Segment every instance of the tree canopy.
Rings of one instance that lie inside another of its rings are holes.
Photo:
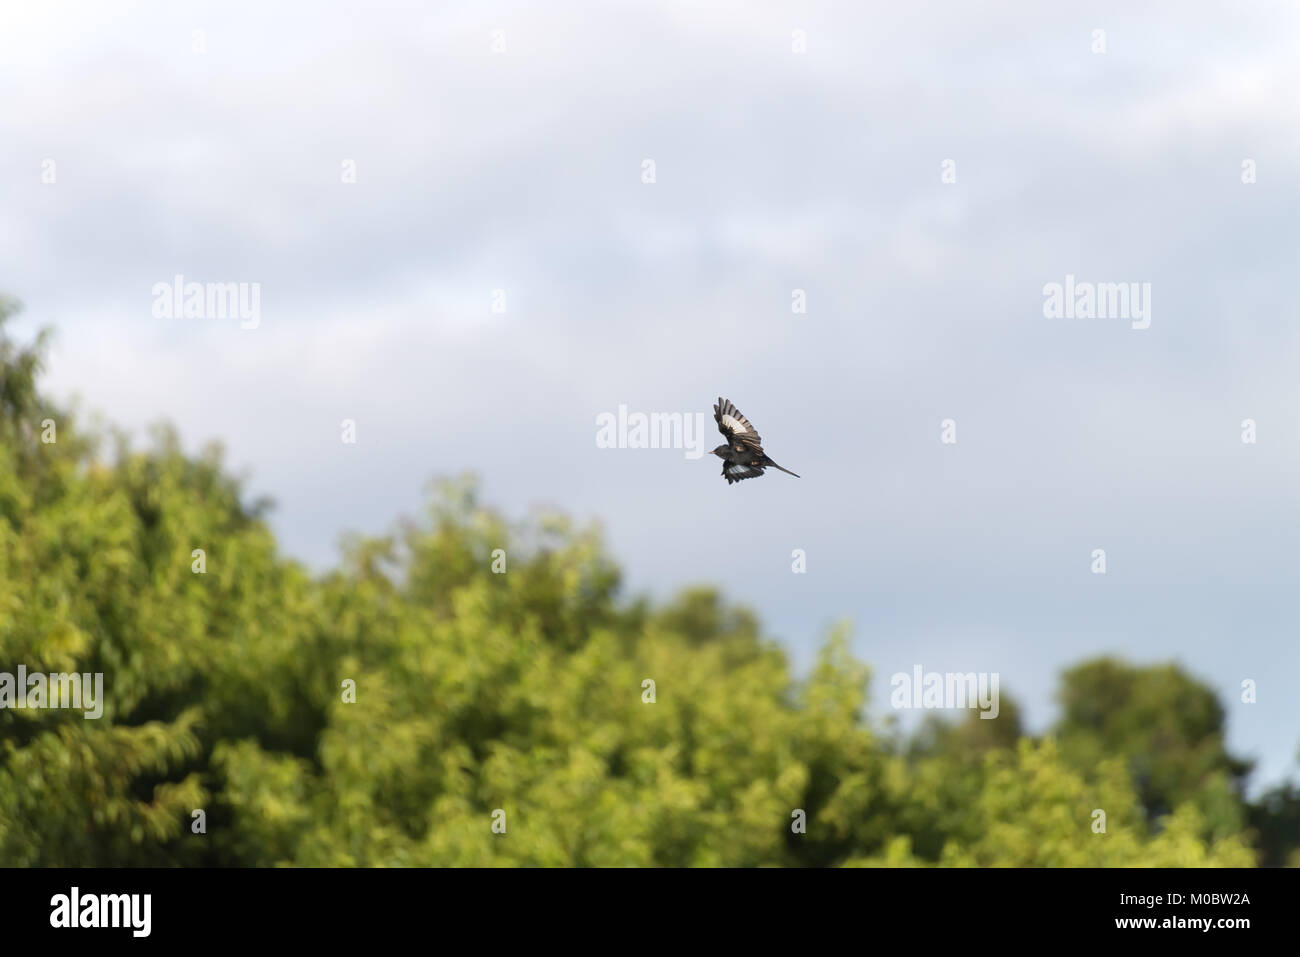
[[[74,709],[0,709],[0,865],[541,865],[780,866],[865,865],[1234,866],[1285,861],[1298,842],[1294,796],[1250,807],[1240,793],[1246,766],[1223,749],[1223,712],[1211,691],[1175,666],[1142,667],[1108,660],[1085,662],[1063,675],[1061,721],[1041,739],[1025,735],[1013,701],[997,721],[933,722],[905,741],[867,710],[868,666],[852,658],[847,625],[830,632],[812,673],[801,679],[752,613],[707,587],[689,587],[664,605],[622,594],[619,569],[594,527],[541,511],[515,522],[481,503],[472,477],[438,482],[423,516],[400,523],[389,536],[349,538],[335,570],[315,577],[287,557],[214,446],[190,457],[164,426],[140,449],[117,432],[91,433],[37,389],[41,343],[24,347],[0,338],[0,671],[104,673],[103,717],[90,721]]]

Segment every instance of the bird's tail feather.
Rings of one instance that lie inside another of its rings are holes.
[[[767,464],[781,471],[791,475],[797,478],[800,476],[770,460]]]

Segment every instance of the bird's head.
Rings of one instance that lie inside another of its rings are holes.
[[[726,444],[721,444],[712,450],[712,454],[723,458],[729,450],[729,446]]]

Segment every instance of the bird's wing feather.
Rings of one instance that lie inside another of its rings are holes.
[[[751,478],[760,476],[764,474],[763,468],[751,465],[732,463],[724,463],[722,473],[729,484]]]
[[[720,397],[714,407],[716,420],[720,431],[734,447],[737,440],[752,449],[761,450],[761,439],[754,427],[730,401]]]

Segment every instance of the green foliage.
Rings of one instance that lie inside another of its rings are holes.
[[[1279,866],[1300,867],[1300,788],[1293,782],[1286,782],[1264,793],[1259,801],[1248,809],[1250,823],[1259,836],[1260,862],[1262,866]]]
[[[1214,692],[1174,666],[1136,667],[1107,658],[1084,663],[1064,673],[1060,698],[1064,712],[1057,728],[1063,750],[1075,766],[1089,768],[1107,757],[1119,757],[1125,762],[1145,814],[1153,821],[1188,802],[1196,804],[1211,836],[1222,837],[1239,832],[1246,822],[1239,796],[1250,765],[1229,755],[1224,746],[1224,712]]]
[[[1001,720],[930,725],[909,744],[878,732],[866,714],[869,670],[850,656],[847,626],[834,628],[811,675],[797,682],[780,647],[762,636],[756,617],[707,588],[690,588],[664,606],[619,598],[620,575],[595,530],[550,513],[513,523],[479,503],[472,478],[440,483],[425,516],[385,537],[349,539],[338,569],[316,580],[278,554],[274,539],[212,448],[191,459],[163,427],[142,451],[116,436],[112,453],[36,392],[39,351],[1,344],[0,357],[0,670],[104,672],[105,705],[99,721],[70,710],[0,709],[0,864],[13,865],[890,865],[1241,865],[1253,860],[1237,791],[1237,766],[1222,753],[1218,705],[1176,669],[1153,678],[1101,661],[1069,673],[1059,741],[1024,739],[1014,703],[1004,700]],[[41,441],[43,419],[56,420],[57,442]],[[194,810],[206,811],[207,833],[191,833]],[[1094,809],[1106,811],[1106,833],[1093,833]],[[505,550],[505,573],[492,571],[494,549]],[[206,571],[195,572],[194,549],[205,551]],[[493,833],[495,811],[504,812],[505,833]],[[807,833],[791,828],[802,811]]]

